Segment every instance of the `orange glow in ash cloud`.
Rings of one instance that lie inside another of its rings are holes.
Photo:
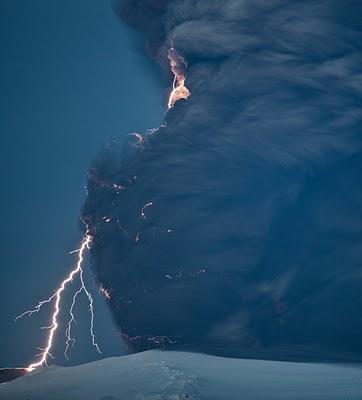
[[[183,99],[187,99],[191,94],[185,83],[186,81],[186,69],[187,65],[186,61],[172,46],[168,53],[168,58],[170,62],[171,69],[174,76],[173,84],[173,88],[169,96],[168,105],[168,109],[172,108],[178,100]]]

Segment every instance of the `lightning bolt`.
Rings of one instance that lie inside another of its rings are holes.
[[[73,347],[76,341],[75,338],[73,338],[71,333],[73,324],[74,323],[76,322],[74,314],[74,309],[78,295],[82,292],[83,288],[81,286],[76,292],[73,297],[71,306],[69,310],[70,319],[69,320],[66,331],[66,344],[64,354],[64,355],[68,360],[68,351],[71,344]]]
[[[147,219],[145,212],[145,210],[149,207],[153,206],[153,204],[154,203],[150,202],[146,204],[141,208],[140,215],[140,217],[143,219]]]
[[[96,336],[94,332],[94,302],[91,294],[85,285],[83,267],[84,259],[84,255],[87,249],[90,249],[92,241],[92,237],[87,229],[82,241],[79,249],[77,250],[78,256],[76,264],[74,268],[62,282],[53,295],[47,299],[41,301],[31,310],[26,311],[18,316],[16,320],[20,319],[27,315],[29,317],[35,313],[39,312],[43,305],[54,302],[53,312],[52,314],[50,326],[45,328],[49,330],[46,342],[46,346],[39,355],[39,360],[29,365],[26,369],[29,372],[48,364],[48,359],[53,357],[51,354],[51,350],[53,346],[55,334],[59,326],[58,318],[61,311],[61,305],[63,293],[69,284],[73,282],[74,278],[78,276],[80,281],[80,287],[76,292],[73,297],[71,306],[69,310],[70,319],[67,326],[66,333],[66,341],[65,356],[68,358],[67,354],[70,344],[74,344],[75,340],[71,334],[72,326],[75,321],[74,310],[77,298],[83,291],[88,299],[90,318],[90,333],[92,344],[98,353],[102,353],[96,340]]]
[[[72,331],[73,325],[76,321],[74,311],[78,296],[83,292],[88,299],[90,318],[90,331],[91,341],[97,352],[101,353],[94,331],[94,301],[92,296],[85,284],[83,268],[84,258],[84,254],[90,247],[93,239],[88,228],[81,242],[80,248],[71,253],[79,253],[75,267],[61,283],[52,296],[47,299],[41,301],[32,309],[25,311],[14,319],[16,321],[26,316],[30,317],[41,310],[43,306],[50,303],[54,303],[50,326],[42,328],[49,330],[45,348],[41,349],[38,361],[32,363],[25,369],[28,373],[40,367],[48,365],[48,359],[53,358],[51,351],[53,347],[55,335],[59,327],[59,323],[58,318],[61,311],[62,296],[67,286],[73,282],[74,278],[78,277],[80,282],[80,286],[73,296],[71,305],[69,309],[69,319],[65,333],[66,338],[64,355],[68,360],[68,353],[70,346],[74,346],[75,340],[72,336]],[[187,65],[186,61],[175,49],[172,45],[168,52],[168,57],[170,64],[171,70],[174,76],[172,90],[169,96],[168,103],[168,110],[172,108],[179,99],[186,99],[192,94],[186,86],[186,71]],[[154,204],[150,202],[145,205],[141,210],[140,215],[141,219],[146,219],[145,210]],[[123,186],[112,183],[111,188],[117,191],[124,190]],[[105,289],[102,290],[107,299],[110,299],[110,292]],[[97,181],[93,178],[101,186],[107,186],[107,184],[101,181]],[[142,141],[142,137],[135,133],[137,140]],[[140,241],[140,233],[137,233],[135,240]],[[111,222],[110,218],[104,217],[106,222]],[[149,339],[157,341],[159,337]],[[158,130],[150,130],[151,133]],[[166,340],[162,336],[161,341]]]

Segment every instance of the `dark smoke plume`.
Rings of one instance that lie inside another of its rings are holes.
[[[187,86],[192,95],[186,100],[180,100],[166,114],[165,123],[157,130],[109,144],[94,162],[89,173],[89,195],[82,213],[94,236],[93,258],[96,277],[110,295],[109,303],[119,330],[134,351],[161,346],[181,347],[230,355],[282,358],[290,357],[362,359],[362,185],[361,129],[362,117],[362,3],[358,0],[256,0],[131,0],[118,3],[114,8],[124,20],[144,33],[148,51],[165,68],[169,68],[167,55],[171,44],[187,63]]]

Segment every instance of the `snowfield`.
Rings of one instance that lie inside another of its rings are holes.
[[[324,364],[234,359],[191,353],[153,350],[137,354],[107,359],[75,367],[52,367],[37,371],[11,382],[0,385],[0,400],[7,400],[194,400],[198,399],[217,400],[295,400],[353,400],[362,399],[362,368],[358,366],[348,366]]]

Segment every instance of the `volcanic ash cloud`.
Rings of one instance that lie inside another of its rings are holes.
[[[172,47],[181,58],[183,82],[190,94],[173,103],[159,129],[141,135],[137,134],[106,146],[89,170],[88,197],[82,213],[94,238],[92,254],[96,276],[109,295],[107,299],[120,332],[134,351],[163,346],[177,346],[219,353],[281,358],[295,356],[361,358],[362,307],[360,262],[362,254],[361,132],[362,77],[361,42],[360,2],[351,0],[343,9],[338,1],[189,0],[151,1],[121,1],[115,8],[121,17],[144,33],[148,53],[159,62],[163,71],[169,71],[169,52]]]

